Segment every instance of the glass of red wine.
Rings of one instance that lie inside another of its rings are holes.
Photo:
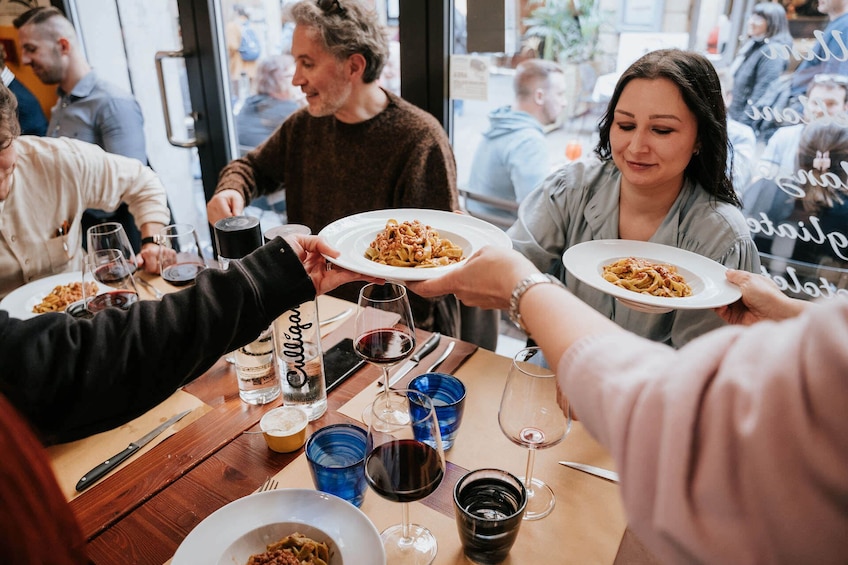
[[[175,286],[185,286],[193,283],[197,275],[207,267],[197,233],[193,225],[185,223],[168,225],[161,230],[156,241],[159,245],[159,262],[161,277],[169,283]]]
[[[355,352],[368,362],[381,368],[383,376],[383,391],[378,398],[377,409],[381,410],[381,419],[394,424],[408,424],[409,414],[405,404],[397,405],[393,403],[394,396],[389,394],[389,368],[409,357],[413,352],[415,345],[415,333],[410,305],[405,286],[388,282],[382,285],[372,283],[363,287],[360,292],[358,302],[359,307],[355,321]]]
[[[138,300],[138,293],[132,273],[132,269],[120,251],[116,249],[101,249],[87,253],[85,260],[85,266],[83,272],[83,296],[85,307],[90,313],[94,314],[106,308],[113,307],[127,309]]]
[[[406,423],[398,423],[396,418],[384,411],[385,399],[378,397],[366,411],[368,430],[366,442],[365,476],[368,484],[382,498],[402,504],[402,523],[388,527],[380,534],[386,553],[387,563],[427,565],[434,561],[437,551],[437,540],[426,527],[410,523],[408,503],[422,499],[436,490],[445,475],[445,462],[438,422],[431,399],[422,392],[409,389],[388,390],[384,393],[389,396],[391,404],[407,411]],[[434,440],[430,444],[419,441],[415,437],[428,437]]]
[[[100,224],[94,225],[88,228],[86,235],[87,239],[87,252],[91,253],[98,250],[113,249],[119,250],[130,267],[133,273],[137,267],[137,259],[123,225],[118,222],[105,222]]]
[[[554,509],[555,497],[549,486],[532,476],[536,450],[551,447],[562,441],[570,431],[572,421],[570,407],[564,410],[560,407],[555,375],[545,360],[542,350],[537,347],[528,347],[515,354],[502,396],[498,417],[499,424],[505,436],[518,445],[529,449],[525,475],[521,479],[527,491],[527,501],[524,520],[537,520],[546,516]]]

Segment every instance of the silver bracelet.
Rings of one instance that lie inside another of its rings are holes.
[[[565,285],[557,278],[549,274],[535,273],[520,281],[513,290],[510,297],[509,318],[519,329],[529,336],[529,334],[522,320],[519,310],[519,304],[522,297],[529,289],[538,284],[550,283],[565,288]]]

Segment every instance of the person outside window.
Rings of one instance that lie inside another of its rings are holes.
[[[551,166],[545,128],[557,121],[565,106],[566,81],[562,68],[556,63],[538,59],[530,59],[519,64],[516,68],[513,84],[514,100],[513,105],[500,107],[489,113],[488,117],[490,124],[475,152],[468,184],[469,191],[500,198],[520,202],[550,173]],[[515,214],[475,201],[469,201],[465,204],[470,213],[480,212],[514,220]]]
[[[800,113],[804,108],[799,98],[808,88],[810,82],[815,75],[825,73],[848,75],[848,62],[844,55],[845,42],[848,41],[848,0],[819,0],[816,9],[821,13],[827,15],[829,20],[828,24],[822,33],[822,42],[817,41],[809,56],[804,58],[793,73],[790,90],[789,106],[796,108]]]
[[[755,121],[746,111],[751,107],[758,107],[762,105],[759,101],[770,87],[787,68],[787,58],[780,56],[775,57],[773,53],[785,53],[792,44],[792,40],[784,7],[776,2],[762,2],[755,5],[747,23],[747,40],[741,47],[730,67],[733,83],[728,110],[729,117],[747,126],[753,126]]]

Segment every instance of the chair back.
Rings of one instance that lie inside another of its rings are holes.
[[[497,197],[485,195],[467,190],[463,189],[459,189],[462,207],[471,216],[488,222],[505,230],[514,223],[514,219],[517,215],[519,204],[515,201]],[[474,201],[503,210],[511,215],[511,219],[496,215],[478,211],[468,211],[466,204],[469,201]]]

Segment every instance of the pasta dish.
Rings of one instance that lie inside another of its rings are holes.
[[[318,542],[301,534],[296,532],[278,541],[268,545],[266,552],[252,555],[246,565],[329,565],[329,549],[326,543]]]
[[[441,238],[438,232],[431,227],[416,220],[399,223],[394,218],[387,221],[385,229],[379,232],[365,253],[365,257],[375,262],[391,266],[420,268],[445,266],[462,260],[463,249],[449,240]]]
[[[661,297],[686,297],[692,294],[691,288],[677,271],[676,267],[666,264],[652,262],[642,258],[628,257],[604,266],[603,271],[603,278],[607,281],[620,287],[635,292]]]
[[[73,282],[71,283],[57,286],[37,304],[33,308],[33,313],[59,312],[65,311],[67,306],[83,298],[82,286],[82,282]],[[96,294],[98,289],[97,284],[92,282],[90,284],[90,294]]]

